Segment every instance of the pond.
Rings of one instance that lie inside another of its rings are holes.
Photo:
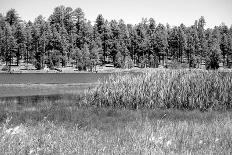
[[[62,84],[81,83],[92,83],[96,82],[100,79],[103,79],[108,77],[111,73],[36,73],[12,74],[1,73],[0,76],[0,84]]]
[[[11,104],[19,104],[24,105],[31,104],[35,104],[43,102],[50,102],[54,103],[58,101],[61,102],[73,102],[77,100],[76,96],[81,93],[83,93],[86,89],[93,88],[99,80],[107,79],[111,73],[46,73],[36,73],[14,74],[6,74],[2,73],[4,74],[0,74],[0,101],[1,105],[10,103]]]

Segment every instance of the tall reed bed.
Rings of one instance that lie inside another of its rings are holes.
[[[109,79],[102,82],[95,88],[87,92],[85,102],[89,105],[106,106],[137,109],[142,108],[165,108],[184,109],[191,110],[195,109],[202,110],[229,110],[232,106],[232,72],[218,71],[192,70],[151,70],[144,73],[138,74],[113,74]]]

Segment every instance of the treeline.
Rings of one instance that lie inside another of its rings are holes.
[[[81,8],[73,9],[71,7],[57,6],[47,20],[41,15],[36,18],[34,22],[28,21],[29,22],[22,21],[17,13],[14,9],[9,10],[6,15],[0,14],[0,60],[10,66],[13,62],[18,66],[21,60],[27,63],[33,63],[37,69],[42,69],[46,65],[51,68],[58,66],[63,67],[71,64],[76,66],[80,70],[92,69],[97,65],[103,65],[107,63],[111,63],[116,67],[130,67],[134,66],[145,67],[156,67],[160,64],[164,66],[169,62],[185,63],[190,67],[198,67],[202,64],[205,64],[207,68],[218,68],[220,62],[226,67],[232,67],[232,25],[229,29],[224,23],[211,29],[205,29],[206,20],[202,17],[191,26],[187,28],[183,23],[179,26],[170,27],[169,25],[157,24],[153,18],[143,20],[139,23],[135,25],[125,24],[123,20],[115,21],[117,20],[108,21],[104,19],[102,15],[98,15],[93,26],[90,21],[86,20],[85,15]]]

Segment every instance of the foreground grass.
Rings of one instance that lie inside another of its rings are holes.
[[[49,112],[36,115],[48,116],[38,121],[34,118],[33,122],[21,123],[16,124],[12,122],[14,118],[6,120],[2,125],[0,129],[0,148],[1,154],[108,154],[195,154],[232,154],[232,115],[229,113],[218,113],[184,112],[169,110],[162,111],[140,110],[133,111],[131,110],[122,110],[89,108],[69,111],[69,114],[77,118],[72,118],[68,117],[68,110],[62,120],[52,118]]]

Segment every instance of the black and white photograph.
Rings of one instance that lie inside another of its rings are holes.
[[[232,0],[226,0],[0,0],[0,155],[232,155]]]

